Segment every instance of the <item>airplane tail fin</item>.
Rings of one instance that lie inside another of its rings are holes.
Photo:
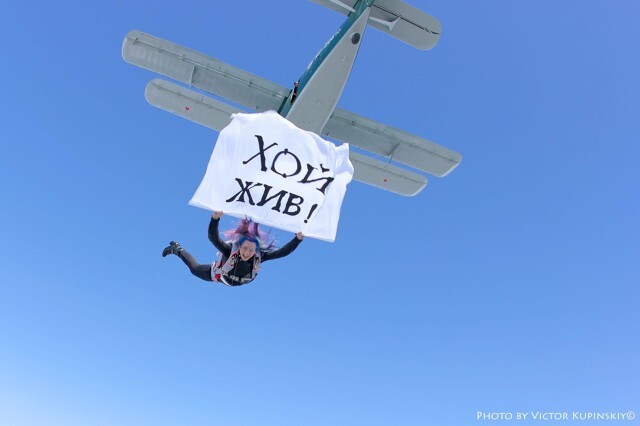
[[[375,0],[369,18],[369,25],[396,38],[421,50],[428,50],[434,47],[441,35],[441,24],[437,19],[414,7],[401,0]],[[353,11],[357,0],[310,0],[316,3],[348,16]]]

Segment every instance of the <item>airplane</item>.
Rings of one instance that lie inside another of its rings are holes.
[[[357,147],[371,155],[350,150],[350,160],[354,167],[353,179],[403,196],[415,196],[427,185],[428,179],[421,173],[402,167],[407,166],[421,172],[440,177],[446,176],[460,164],[462,158],[460,154],[417,136],[339,108],[337,104],[349,76],[367,26],[375,28],[421,50],[428,50],[434,47],[440,37],[441,25],[437,19],[399,0],[310,0],[347,16],[346,20],[315,57],[292,88],[287,88],[198,52],[135,30],[128,32],[122,46],[122,58],[127,62],[186,84],[190,89],[159,78],[150,81],[145,90],[145,98],[152,105],[217,131],[221,130],[230,123],[232,114],[247,111],[203,94],[205,92],[257,112],[274,110],[300,128],[330,139]]]

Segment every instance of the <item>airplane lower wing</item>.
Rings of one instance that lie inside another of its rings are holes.
[[[231,114],[244,111],[178,85],[159,79],[155,79],[148,83],[145,92],[145,97],[151,105],[217,131],[221,130],[229,124]],[[420,192],[427,184],[427,178],[422,175],[367,156],[350,150],[350,160],[354,167],[354,179],[367,184],[406,196],[413,196]]]
[[[373,186],[405,196],[413,196],[417,194],[427,185],[428,181],[426,177],[422,175],[367,156],[350,150],[350,160],[354,168],[354,172],[353,179]]]
[[[233,107],[223,102],[203,95],[194,91],[160,79],[154,79],[148,83],[145,92],[145,97],[150,104],[156,107],[217,131],[221,130],[231,122],[230,116],[237,112],[245,112],[240,109]]]

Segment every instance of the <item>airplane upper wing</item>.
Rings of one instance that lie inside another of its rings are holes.
[[[138,66],[166,76],[186,84],[216,95],[238,104],[244,105],[254,110],[261,112],[269,110],[277,110],[289,94],[290,90],[263,78],[222,62],[216,59],[168,41],[135,30],[129,32],[126,36],[122,48],[122,54],[125,61]]]
[[[446,176],[460,163],[462,158],[460,154],[424,139],[400,130],[363,117],[342,109],[336,108],[322,131],[322,136],[333,138],[353,145],[386,158],[390,161],[396,161],[425,172],[440,177]]]
[[[351,150],[350,158],[354,166],[354,179],[387,190],[406,196],[415,195],[427,185],[427,179],[424,175],[393,165],[393,160],[437,176],[444,176],[460,162],[459,154],[421,138],[341,109],[336,109],[321,134],[385,158],[383,161]],[[137,31],[131,31],[125,38],[122,49],[123,58],[128,62],[221,97],[259,112],[277,109],[290,93],[289,89],[200,53]],[[231,114],[243,110],[187,88],[157,78],[148,84],[145,93],[147,101],[157,107],[219,131],[229,123]]]

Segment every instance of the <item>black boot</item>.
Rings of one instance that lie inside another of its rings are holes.
[[[169,246],[165,248],[162,252],[162,257],[165,257],[170,254],[178,255],[178,253],[184,250],[180,245],[178,242],[172,241],[169,244]]]

